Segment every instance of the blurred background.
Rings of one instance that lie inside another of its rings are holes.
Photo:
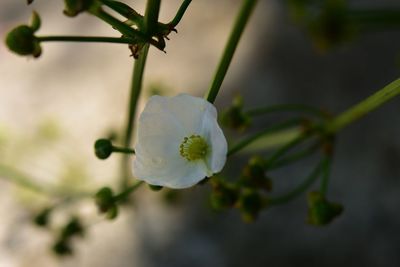
[[[307,208],[304,195],[289,204],[263,211],[256,222],[245,224],[236,210],[219,213],[211,211],[208,202],[209,188],[195,187],[182,193],[174,203],[165,202],[165,192],[153,192],[144,187],[135,192],[135,202],[124,207],[115,221],[107,221],[98,214],[92,198],[86,197],[105,185],[115,187],[118,183],[118,155],[101,162],[93,154],[93,144],[96,139],[119,133],[123,128],[127,110],[130,79],[133,62],[127,46],[114,44],[44,43],[42,56],[37,59],[15,56],[1,42],[0,47],[0,178],[0,267],[18,266],[113,266],[117,267],[202,266],[400,266],[400,164],[400,119],[400,100],[396,99],[341,132],[338,136],[328,196],[346,207],[342,216],[326,227],[317,228],[306,224]],[[400,24],[371,25],[361,34],[341,39],[334,35],[328,44],[308,31],[293,15],[293,8],[284,1],[261,0],[249,23],[216,102],[218,109],[226,108],[236,94],[243,95],[246,108],[287,103],[303,103],[323,108],[337,114],[399,77]],[[202,97],[209,84],[241,1],[237,0],[193,1],[177,29],[179,33],[170,35],[165,54],[155,49],[151,49],[145,75],[144,88],[139,110],[154,90],[170,96],[182,91]],[[73,35],[118,36],[114,30],[89,15],[84,14],[72,19],[62,15],[63,1],[36,1],[29,7],[24,1],[2,0],[0,4],[0,34],[3,41],[8,31],[17,25],[29,22],[33,8],[42,16],[42,26],[37,35]],[[80,216],[87,228],[83,237],[74,239],[72,256],[56,257],[51,250],[57,231],[71,215]],[[39,228],[32,223],[32,218],[45,207],[57,203],[59,195],[77,195],[53,213],[51,229]],[[307,161],[279,172],[278,188],[296,185],[313,163]],[[398,0],[348,1],[353,8],[384,8],[390,10],[400,10]],[[181,1],[169,0],[162,3],[160,19],[165,22],[173,17]],[[234,157],[238,164],[230,163],[228,173],[234,174],[240,170],[248,155]],[[126,1],[143,14],[145,1]],[[56,198],[47,192],[60,192]],[[259,127],[269,122],[261,120]]]

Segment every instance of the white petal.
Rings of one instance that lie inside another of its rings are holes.
[[[169,112],[171,112],[176,119],[179,120],[182,125],[185,129],[187,135],[195,134],[200,131],[203,118],[206,113],[215,117],[217,116],[217,112],[214,106],[204,99],[203,98],[195,97],[185,94],[180,94],[174,97],[167,98],[167,108]]]
[[[213,114],[206,114],[204,118],[202,126],[201,135],[204,137],[211,148],[211,152],[207,159],[207,166],[211,169],[213,173],[217,173],[221,171],[225,164],[227,156],[227,143],[226,139]]]

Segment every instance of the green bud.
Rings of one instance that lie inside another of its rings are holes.
[[[251,190],[244,190],[239,199],[238,206],[239,210],[240,210],[242,215],[242,219],[246,222],[254,222],[257,217],[263,206],[263,200],[261,196],[257,191]]]
[[[343,206],[340,204],[327,201],[323,195],[319,192],[310,192],[307,197],[308,201],[308,223],[312,225],[319,226],[325,225],[329,224],[329,223],[343,212]]]
[[[48,225],[49,219],[52,210],[51,208],[47,208],[42,211],[34,218],[34,222],[37,226],[44,227]]]
[[[93,5],[94,1],[95,0],[64,0],[65,6],[64,13],[66,16],[73,17],[77,15],[82,12],[86,11],[87,10]]]
[[[212,208],[216,210],[220,210],[230,208],[234,206],[238,199],[239,194],[239,190],[235,185],[221,180],[213,179],[211,180],[212,184],[212,188],[213,190],[210,195],[210,201]]]
[[[72,253],[72,249],[68,241],[66,240],[59,240],[53,245],[52,249],[54,253],[60,256],[71,255]]]
[[[103,187],[105,188],[101,188],[96,194],[95,197],[95,201],[97,206],[100,213],[105,213],[107,219],[111,220],[115,219],[118,215],[118,206],[116,205],[116,201],[114,197],[114,195],[112,191],[109,187]]]
[[[222,112],[221,117],[221,123],[226,127],[241,131],[248,127],[250,123],[250,117],[246,115],[243,111],[243,101],[242,97],[238,96],[233,100],[232,106]]]
[[[100,159],[107,159],[113,152],[113,146],[110,140],[106,139],[100,139],[96,141],[94,145],[95,155]]]
[[[114,205],[111,206],[108,210],[106,214],[106,219],[111,220],[115,219],[116,218],[117,218],[119,212],[118,207],[118,206],[114,204]]]
[[[112,190],[108,187],[103,187],[96,193],[95,197],[95,201],[98,208],[99,212],[104,213],[108,212],[110,208],[112,208],[115,204],[115,202]]]
[[[20,25],[15,28],[8,33],[6,37],[6,44],[9,49],[15,53],[21,55],[31,55],[36,58],[40,56],[42,50],[41,49],[39,40],[35,37],[34,33],[34,29],[26,25]]]
[[[265,164],[265,160],[259,156],[255,156],[250,159],[248,163],[243,170],[240,178],[240,182],[243,186],[252,188],[257,189],[259,188],[269,192],[272,190],[272,180],[266,176],[266,172],[264,168]]]
[[[76,235],[83,236],[84,232],[83,226],[81,224],[78,218],[74,217],[70,219],[70,220],[61,231],[61,239],[63,240],[67,240],[71,237]]]

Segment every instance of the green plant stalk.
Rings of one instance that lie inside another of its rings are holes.
[[[134,39],[125,37],[118,38],[114,37],[99,37],[95,36],[91,37],[87,36],[42,36],[36,38],[41,42],[64,41],[62,42],[101,42],[112,43],[129,44],[137,42]]]
[[[134,29],[133,28],[112,16],[100,8],[90,9],[89,11],[91,14],[96,16],[104,21],[113,27],[126,37],[135,38],[137,38],[143,42],[146,42],[151,44],[161,50],[164,48],[160,46],[160,43],[150,37],[151,35],[146,34],[146,32],[142,32]]]
[[[186,11],[192,0],[184,0],[177,12],[175,16],[172,21],[168,23],[170,25],[174,27],[178,25],[183,16]]]
[[[50,196],[54,196],[57,197],[57,193],[38,184],[36,184],[32,178],[21,172],[12,168],[1,164],[0,167],[0,177],[1,177],[7,180],[32,191],[46,195]]]
[[[268,169],[270,170],[274,170],[279,168],[283,166],[286,166],[299,160],[307,157],[312,155],[312,154],[316,152],[321,145],[320,141],[318,141],[313,144],[305,149],[296,153],[294,153],[283,158],[279,160],[275,161],[275,163],[269,166]]]
[[[142,181],[137,181],[136,183],[131,186],[127,187],[125,190],[118,194],[114,196],[114,200],[118,202],[124,201],[128,198],[130,194],[137,190],[144,182]]]
[[[386,28],[390,27],[397,28],[400,26],[400,9],[360,9],[358,10],[351,10],[347,11],[347,18],[349,22],[354,24],[358,26],[367,31],[373,28]]]
[[[210,103],[214,102],[217,96],[221,86],[231,62],[245,27],[252,13],[257,2],[257,0],[244,0],[241,7],[238,15],[234,24],[233,29],[230,35],[227,43],[224,50],[223,55],[218,66],[213,80],[208,91],[205,96],[205,97]]]
[[[354,106],[345,111],[330,121],[325,124],[324,129],[327,134],[333,134],[338,132],[348,125],[359,119],[363,117],[370,112],[376,109],[388,101],[400,94],[400,78],[391,83],[367,98]]]
[[[126,148],[117,147],[113,146],[113,152],[116,152],[128,154],[135,154],[135,150],[134,149]]]
[[[244,139],[231,147],[228,151],[227,156],[231,156],[242,149],[249,145],[261,137],[275,133],[280,131],[284,129],[290,128],[296,125],[298,125],[304,120],[302,119],[295,118],[268,128],[260,132],[250,136]]]
[[[322,167],[322,175],[320,189],[320,193],[325,196],[328,189],[329,180],[331,163],[332,160],[331,157],[327,157],[327,159]]]
[[[273,166],[277,160],[284,155],[290,150],[305,140],[311,135],[309,134],[303,134],[301,135],[300,135],[283,146],[273,153],[266,161],[264,168],[267,169],[271,166]]]
[[[125,148],[131,146],[134,121],[135,118],[138,100],[142,89],[142,85],[145,66],[149,49],[149,45],[145,44],[139,54],[139,58],[135,60],[134,67],[133,76],[131,86],[131,93],[129,103],[128,117],[126,123],[124,140],[123,142]],[[145,33],[150,33],[154,31],[154,29],[150,27],[158,24],[157,23],[160,5],[160,0],[148,0],[145,13],[144,22],[144,29]],[[129,176],[130,178],[129,172],[127,167],[129,158],[125,155],[122,160],[122,173],[121,188],[124,189],[128,186]],[[150,21],[149,18],[154,21],[155,22]]]
[[[318,178],[321,173],[322,170],[324,165],[329,161],[327,158],[325,158],[321,160],[321,161],[315,168],[307,178],[299,185],[291,191],[287,193],[280,196],[267,198],[266,205],[275,205],[284,204],[290,201],[296,197],[301,194],[311,186]]]
[[[327,118],[328,114],[321,110],[317,108],[310,106],[299,104],[285,104],[281,105],[277,105],[265,107],[258,108],[254,108],[246,111],[245,112],[246,115],[254,117],[255,116],[266,115],[271,113],[280,112],[301,112],[316,116],[322,118]]]

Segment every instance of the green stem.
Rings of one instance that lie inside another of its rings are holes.
[[[304,120],[300,119],[296,118],[298,119],[292,119],[287,121],[268,128],[260,132],[250,136],[244,139],[230,148],[226,156],[230,156],[234,154],[247,146],[261,137],[263,137],[266,135],[272,134],[277,132],[281,130],[289,128],[299,124]]]
[[[275,163],[269,166],[268,169],[271,170],[277,169],[283,166],[286,166],[299,160],[309,156],[316,152],[320,146],[321,145],[320,141],[318,141],[313,144],[307,148],[303,150],[288,156],[280,160],[275,161]]]
[[[208,91],[205,97],[210,103],[214,102],[219,91],[228,69],[239,42],[240,38],[256,4],[258,0],[244,0],[242,4],[241,8],[235,22],[234,26],[224,50],[223,55],[217,68],[214,78]]]
[[[324,128],[327,134],[333,134],[339,131],[346,126],[361,118],[370,112],[376,109],[388,101],[400,94],[400,78],[391,83],[364,100],[347,110],[326,124]]]
[[[176,14],[173,20],[171,22],[167,23],[173,27],[177,26],[182,18],[187,9],[190,4],[192,0],[184,0],[184,1],[181,5]]]
[[[118,152],[128,154],[135,154],[135,150],[129,148],[125,148],[117,147],[113,146],[113,152]]]
[[[125,129],[124,143],[124,147],[130,147],[132,141],[132,137],[134,121],[137,107],[137,103],[142,89],[143,76],[149,49],[149,45],[145,44],[139,54],[139,58],[135,61],[132,81],[131,86],[131,92],[129,104],[128,116],[126,125]],[[143,29],[146,33],[150,33],[154,31],[154,27],[157,23],[160,5],[160,0],[148,0],[145,13]],[[126,188],[130,176],[127,169],[129,157],[124,156],[122,162],[122,175],[121,188]]]
[[[360,10],[351,10],[347,11],[347,17],[350,22],[355,24],[366,30],[370,30],[373,27],[385,28],[389,27],[398,28],[400,25],[400,9],[362,9]]]
[[[138,181],[133,185],[129,187],[128,187],[122,192],[117,195],[114,196],[114,200],[118,202],[121,201],[125,201],[129,196],[132,193],[140,187],[140,186],[145,183],[142,181]]]
[[[296,188],[289,192],[281,196],[274,197],[268,198],[267,202],[265,203],[268,205],[274,205],[283,204],[288,202],[295,198],[306,190],[307,190],[310,185],[312,185],[312,183],[316,181],[320,174],[324,165],[326,164],[327,160],[325,157],[316,167],[308,177],[299,185]]]
[[[122,38],[108,37],[98,37],[78,36],[42,36],[36,38],[41,42],[57,41],[76,42],[98,42],[115,43],[128,44],[135,43],[135,40],[131,38],[121,37]]]
[[[302,134],[288,143],[283,146],[275,152],[266,160],[265,169],[269,169],[269,167],[274,165],[276,161],[294,147],[302,142],[307,138],[310,136],[307,134]]]
[[[257,116],[264,115],[276,112],[301,112],[316,116],[324,119],[328,117],[328,114],[317,108],[310,106],[299,104],[284,104],[282,105],[276,105],[267,107],[257,108],[251,109],[246,111],[245,114],[251,116]]]
[[[0,177],[8,180],[11,182],[35,192],[44,194],[46,195],[57,196],[56,192],[53,192],[53,190],[49,190],[45,188],[40,185],[35,183],[33,178],[29,177],[21,172],[10,167],[4,165],[0,165]]]
[[[122,22],[109,14],[100,8],[98,8],[90,10],[90,13],[96,16],[112,26],[113,27],[126,37],[137,38],[138,38],[143,41],[151,44],[161,50],[163,50],[164,47],[158,42],[150,37],[151,35],[146,34],[146,31],[143,33],[130,27],[130,26]]]
[[[325,196],[327,191],[328,187],[330,172],[331,163],[331,159],[329,156],[322,167],[322,176],[320,189],[320,193]]]

